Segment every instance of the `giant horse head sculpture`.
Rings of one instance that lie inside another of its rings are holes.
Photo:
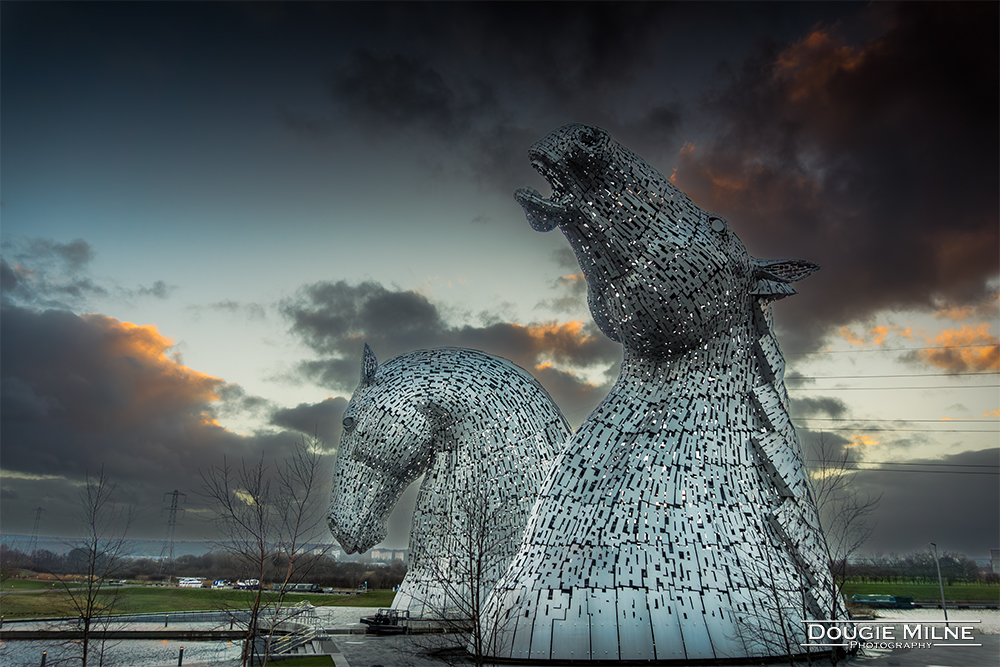
[[[814,272],[819,266],[803,260],[761,260],[752,258],[725,219],[700,209],[690,198],[631,151],[615,142],[604,129],[573,123],[556,130],[530,148],[531,163],[553,187],[550,199],[531,189],[519,189],[515,195],[535,230],[548,231],[558,226],[569,241],[588,283],[588,302],[595,321],[604,334],[639,354],[670,357],[701,344],[707,338],[732,329],[736,319],[746,317],[745,295],[775,298],[795,293],[789,284]]]

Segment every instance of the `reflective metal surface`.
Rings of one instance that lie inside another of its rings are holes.
[[[775,656],[804,652],[804,619],[845,618],[842,603],[831,594],[830,578],[797,437],[789,419],[783,358],[773,332],[771,302],[796,292],[789,285],[819,268],[803,260],[762,260],[751,257],[726,220],[700,209],[670,181],[599,128],[571,124],[553,132],[530,150],[532,163],[552,185],[552,197],[522,189],[515,194],[533,227],[544,232],[558,227],[570,243],[588,283],[588,302],[601,331],[624,346],[624,363],[616,385],[561,452],[531,514],[522,547],[496,587],[483,621],[503,619],[489,643],[494,656],[519,659],[562,660],[685,660]]]
[[[424,476],[414,510],[409,546],[408,572],[394,600],[393,608],[410,610],[412,616],[438,616],[466,611],[472,588],[484,598],[519,545],[527,517],[556,451],[570,435],[567,422],[548,394],[530,374],[507,360],[473,350],[450,348],[421,350],[396,357],[380,365],[366,344],[361,379],[344,414],[344,428],[336,463],[329,518],[330,529],[347,553],[363,552],[385,539],[387,518],[407,485]],[[465,566],[470,555],[483,556],[485,568],[476,574]]]

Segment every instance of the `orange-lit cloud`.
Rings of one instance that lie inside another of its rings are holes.
[[[875,345],[882,345],[890,331],[897,330],[897,327],[879,326],[880,327],[875,327],[870,331],[873,335]]]
[[[881,326],[873,327],[867,334],[863,336],[856,333],[849,327],[840,327],[837,335],[849,343],[856,346],[863,347],[870,344],[877,345],[882,345],[885,341],[889,333],[898,329],[898,327],[888,326]],[[871,336],[871,342],[867,339]]]
[[[216,391],[225,381],[187,367],[167,355],[167,351],[174,346],[174,340],[161,334],[155,325],[138,325],[98,314],[89,314],[81,318],[99,332],[105,369],[129,395],[128,400],[118,403],[106,411],[107,426],[148,420],[165,409],[189,408],[196,410],[196,421],[201,424],[218,426],[213,417],[201,411],[203,407],[219,399]]]
[[[953,306],[940,309],[935,312],[934,316],[939,319],[963,320],[969,318],[975,311],[974,307],[967,305],[963,306]]]
[[[540,353],[550,352],[559,356],[570,356],[582,346],[592,343],[597,337],[584,333],[583,320],[560,323],[555,323],[523,326],[515,324],[512,326],[524,329],[534,342]]]
[[[854,70],[863,60],[864,56],[863,52],[834,39],[827,30],[820,29],[813,32],[781,53],[776,60],[773,75],[776,81],[782,83],[791,102],[825,95],[831,79],[842,72]]]
[[[853,332],[850,328],[845,326],[838,331],[838,336],[850,343],[857,346],[865,346],[865,341],[860,336]]]
[[[959,329],[947,329],[927,342],[936,349],[919,350],[918,354],[920,359],[934,366],[954,372],[975,371],[1000,371],[1000,340],[990,333],[990,324],[985,322],[972,326],[964,325]]]
[[[851,438],[852,442],[845,444],[845,447],[867,446],[876,445],[881,442],[868,435],[856,435]]]

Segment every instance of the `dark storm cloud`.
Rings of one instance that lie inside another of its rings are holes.
[[[990,549],[1000,542],[1000,506],[997,502],[997,466],[1000,462],[1000,450],[994,448],[946,456],[939,460],[919,460],[927,466],[896,466],[894,470],[867,470],[858,472],[853,485],[864,492],[882,496],[878,507],[872,518],[876,528],[864,547],[865,552],[894,551],[903,553],[927,548],[927,542],[935,542],[941,551],[955,551],[973,557],[987,557]]]
[[[342,415],[347,405],[347,400],[339,397],[332,397],[315,404],[300,404],[293,408],[287,408],[276,410],[271,417],[271,423],[277,426],[297,431],[306,435],[314,435],[329,449],[336,447],[340,440]]]
[[[449,324],[435,305],[417,292],[391,291],[376,283],[369,282],[353,285],[341,281],[336,283],[322,282],[303,287],[296,296],[283,302],[280,309],[292,324],[291,330],[322,357],[301,362],[299,372],[332,389],[351,391],[357,386],[363,344],[368,343],[382,361],[402,353],[426,347],[456,346],[478,349],[507,358],[530,371],[535,372],[560,406],[573,406],[574,415],[580,413],[584,404],[593,407],[603,395],[592,385],[567,371],[571,368],[613,364],[621,359],[620,348],[598,332],[590,322],[536,323],[525,325],[495,321],[479,326]],[[564,367],[540,374],[540,368],[551,363]]]
[[[942,300],[955,305],[981,302],[987,290],[986,281],[997,275],[1000,226],[997,214],[999,170],[998,152],[998,6],[993,3],[906,3],[877,7],[872,16],[884,21],[879,38],[853,45],[839,36],[834,27],[820,27],[790,47],[769,46],[738,68],[707,103],[705,123],[722,129],[704,145],[684,148],[676,175],[677,184],[705,207],[726,216],[757,256],[799,256],[820,263],[824,270],[801,285],[802,297],[780,305],[781,321],[795,333],[789,348],[813,347],[830,328],[867,318],[884,309],[936,309]]]
[[[669,85],[661,89],[643,85],[652,76],[677,11],[663,5],[604,3],[538,5],[529,3],[418,5],[395,5],[380,18],[380,45],[359,47],[337,61],[324,80],[338,113],[372,140],[409,144],[422,140],[434,142],[434,155],[445,149],[466,173],[472,173],[484,186],[506,192],[521,185],[529,173],[525,150],[552,128],[574,119],[603,125],[627,140],[640,140],[662,154],[675,147],[683,109]],[[301,136],[315,129],[302,114],[284,113],[281,122]]]
[[[223,455],[234,461],[257,458],[261,455],[284,457],[301,437],[299,433],[271,432],[240,436],[221,427],[215,420],[216,411],[269,409],[260,397],[247,396],[239,387],[183,366],[165,354],[173,343],[151,326],[136,326],[97,314],[81,316],[61,310],[36,311],[7,304],[0,314],[0,373],[0,425],[6,486],[19,492],[21,505],[5,503],[4,512],[57,501],[68,482],[75,483],[102,469],[118,483],[123,498],[145,507],[157,505],[162,494],[176,487],[187,492],[197,479],[198,470],[222,463]]]
[[[409,55],[372,53],[366,50],[358,50],[349,57],[345,65],[329,76],[328,83],[333,99],[352,122],[373,137],[384,135],[388,130],[394,133],[415,128],[426,131],[440,140],[452,133],[466,131],[472,119],[494,104],[490,90],[482,86],[471,85],[458,88],[448,84],[437,70]]]

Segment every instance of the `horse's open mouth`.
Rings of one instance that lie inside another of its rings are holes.
[[[515,198],[524,210],[530,224],[535,230],[546,232],[551,230],[567,218],[569,211],[568,205],[572,197],[566,190],[559,178],[557,173],[543,153],[534,151],[529,151],[532,167],[542,175],[552,188],[552,194],[548,199],[532,188],[520,188],[515,193]]]

